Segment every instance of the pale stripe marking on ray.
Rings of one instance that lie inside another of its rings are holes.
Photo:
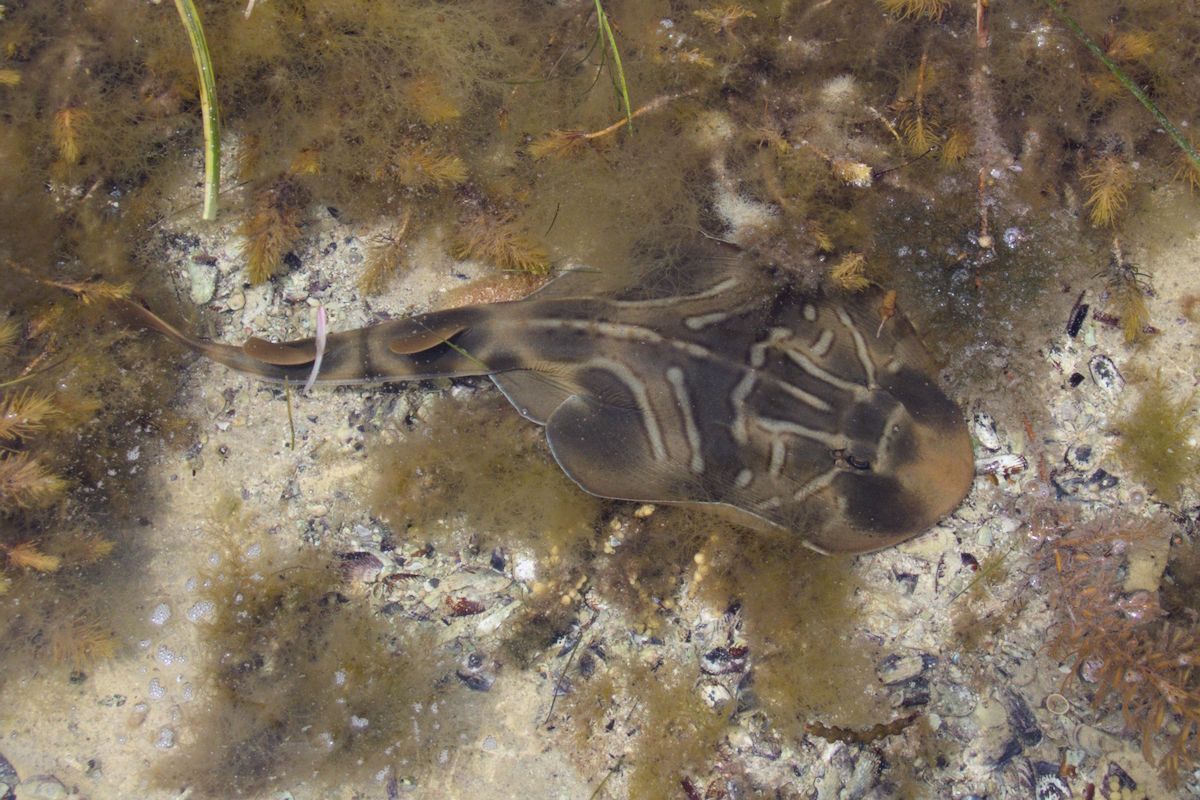
[[[730,315],[726,312],[714,312],[706,314],[689,317],[685,320],[685,324],[688,329],[695,331],[699,331],[708,326],[713,324],[717,324],[728,319]]]
[[[787,434],[817,442],[834,450],[844,449],[848,444],[845,436],[840,434],[832,434],[799,425],[791,422],[761,417],[756,417],[756,425],[763,430],[771,434]]]
[[[641,326],[585,320],[559,319],[531,319],[526,321],[527,327],[554,330],[567,329],[627,341],[639,341],[645,343],[658,344],[664,341],[662,335],[652,329]]]
[[[683,419],[686,435],[691,453],[690,465],[693,472],[700,475],[704,470],[703,445],[699,429],[696,423],[687,387],[685,383],[683,371],[679,367],[673,366],[666,370],[666,377],[672,388],[681,415]]]
[[[648,397],[644,384],[625,365],[610,359],[596,357],[589,359],[588,363],[608,371],[628,388],[635,399],[656,461],[664,461],[667,457],[659,425]]]
[[[837,313],[841,322],[849,331],[854,340],[858,357],[864,368],[869,388],[876,388],[874,364],[871,360],[865,339],[843,307],[837,306]]]
[[[766,351],[779,342],[792,337],[792,332],[785,328],[773,328],[766,338],[757,342],[750,347],[749,359],[751,366],[757,369],[763,367],[766,362]]]
[[[757,375],[753,372],[748,372],[730,394],[730,400],[734,414],[731,427],[733,437],[738,444],[745,445],[749,439],[746,421],[745,408],[745,402],[757,382]]]
[[[818,338],[809,348],[813,356],[819,358],[823,358],[829,351],[834,339],[834,334],[829,328],[823,328]]]
[[[694,358],[702,360],[716,360],[712,352],[703,346],[695,344],[691,342],[679,340],[671,340],[669,343],[677,349]]]
[[[801,487],[793,496],[793,500],[797,502],[802,502],[808,499],[812,495],[830,485],[839,472],[838,468],[833,468],[818,476]]]
[[[694,358],[706,360],[716,360],[714,354],[703,346],[684,340],[667,338],[652,329],[643,326],[581,320],[535,319],[528,321],[528,326],[551,330],[569,329],[602,337],[645,344],[667,344]]]
[[[786,457],[786,446],[781,439],[777,438],[771,441],[771,455],[769,467],[769,472],[772,477],[778,477],[781,473]]]
[[[701,292],[695,294],[643,300],[608,300],[612,305],[631,308],[644,307],[661,307],[674,305],[685,302],[709,299],[717,296],[739,285],[741,281],[735,277],[730,277]]]
[[[784,351],[799,367],[812,376],[844,391],[850,392],[857,398],[870,389],[860,384],[842,379],[816,365],[800,348],[784,346]]]
[[[738,488],[745,488],[754,480],[754,474],[749,468],[743,468],[736,477],[735,482],[735,486]]]
[[[832,406],[820,398],[784,381],[780,380],[778,382],[781,389],[794,398],[822,412],[828,412],[832,410]]]

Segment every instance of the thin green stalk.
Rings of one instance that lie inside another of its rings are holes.
[[[174,0],[188,34],[195,62],[198,70],[205,143],[205,183],[203,219],[208,220],[216,219],[220,177],[220,126],[213,68],[204,32],[193,0]]]
[[[629,130],[632,134],[632,112],[622,65],[614,34],[608,20],[607,16],[601,7],[600,0],[594,0],[600,29],[607,38],[616,66],[616,79],[614,83],[617,88],[624,103]]]
[[[441,343],[446,345],[457,353],[473,363],[485,371],[490,372],[490,367],[480,360],[472,355],[463,348],[445,338],[441,338]],[[432,332],[426,327],[426,331]]]
[[[949,600],[950,604],[954,603],[957,599],[968,592],[978,583],[986,578],[998,569],[1005,560],[1017,547],[1017,542],[1014,542],[1012,546],[998,557],[995,561],[984,568],[962,589]]]
[[[1174,125],[1149,98],[1120,68],[1064,9],[1056,0],[1044,0],[1056,15],[1067,24],[1094,55],[1101,60],[1118,79],[1158,121],[1199,171],[1200,169],[1200,156]]]
[[[608,781],[622,765],[626,754],[622,754],[597,787],[588,800],[595,800],[599,795]]]
[[[43,374],[51,370],[66,361],[69,356],[64,357],[50,364],[42,369],[27,373],[11,380],[0,382],[0,388],[15,385]]]

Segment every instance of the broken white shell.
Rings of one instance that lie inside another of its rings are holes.
[[[983,448],[991,452],[996,452],[1001,448],[995,421],[987,412],[980,411],[975,413],[972,420],[972,428],[975,438]]]
[[[1099,355],[1089,361],[1089,371],[1095,383],[1103,389],[1110,398],[1114,398],[1124,388],[1125,382],[1112,359],[1107,356]]]

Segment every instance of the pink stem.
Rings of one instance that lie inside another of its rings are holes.
[[[303,393],[307,394],[317,378],[322,361],[327,336],[326,325],[326,312],[324,306],[320,304],[317,315],[316,344],[316,354],[312,370],[303,388]]]

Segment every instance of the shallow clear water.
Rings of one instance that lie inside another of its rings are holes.
[[[1180,667],[1195,651],[1195,439],[1197,206],[1179,150],[1076,36],[1041,3],[996,4],[981,48],[973,8],[873,3],[603,3],[613,38],[597,23],[596,6],[290,0],[244,8],[201,2],[222,114],[223,184],[217,220],[201,220],[202,136],[194,67],[176,11],[167,4],[10,5],[0,22],[0,255],[7,271],[0,334],[1,445],[0,748],[28,796],[243,796],[1020,797],[1060,779],[1076,794],[1195,792],[1196,678]],[[709,515],[587,496],[559,470],[542,436],[482,378],[285,392],[116,325],[104,295],[130,290],[184,330],[229,342],[313,336],[319,306],[337,332],[463,299],[512,299],[554,273],[584,270],[609,287],[644,281],[646,264],[702,233],[728,240],[810,287],[861,255],[866,277],[895,290],[937,364],[936,378],[972,424],[981,473],[963,506],[922,538],[869,556],[818,558],[790,538],[749,533]],[[1196,16],[1187,5],[1098,3],[1070,13],[1187,134],[1197,115]],[[1127,342],[1131,285],[1148,315]],[[1096,378],[1099,357],[1109,358],[1121,381]],[[1083,302],[1090,310],[1072,337],[1066,324]]]

